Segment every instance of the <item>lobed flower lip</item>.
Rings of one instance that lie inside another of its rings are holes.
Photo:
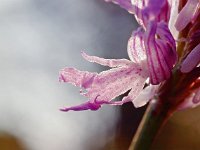
[[[104,71],[98,74],[96,73],[92,73],[85,71],[80,71],[74,68],[66,68],[60,71],[60,81],[70,83],[80,87],[86,89],[87,93],[82,93],[82,95],[88,97],[89,101],[80,105],[62,109],[60,109],[64,111],[73,110],[85,110],[89,109],[92,110],[96,110],[100,108],[102,104],[121,105],[126,102],[132,101],[143,88],[145,81],[147,77],[145,72],[139,65],[132,62],[127,63],[128,60],[113,60],[105,59],[94,56],[90,56],[84,53],[83,52],[84,59],[101,64],[110,66],[115,68],[109,69],[111,70]],[[129,95],[119,102],[110,101],[120,95],[128,91],[130,89]]]

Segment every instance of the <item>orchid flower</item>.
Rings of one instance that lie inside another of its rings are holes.
[[[131,149],[146,149],[150,147],[156,134],[160,128],[174,111],[194,107],[200,105],[200,33],[200,0],[187,0],[183,1],[177,0],[105,0],[111,2],[120,6],[125,9],[130,13],[134,15],[140,27],[135,31],[133,31],[127,45],[127,52],[130,60],[126,59],[106,59],[88,55],[82,51],[83,58],[90,62],[110,67],[111,69],[98,73],[94,72],[81,71],[77,69],[68,67],[61,70],[59,80],[65,82],[70,83],[86,90],[86,93],[79,92],[88,98],[88,101],[76,106],[61,108],[62,112],[72,110],[76,111],[85,110],[98,110],[104,104],[117,105],[121,105],[127,102],[132,102],[135,107],[141,107],[150,101],[149,108],[146,112],[142,125],[140,133],[136,136],[137,140],[133,140],[133,145]],[[127,92],[127,96],[123,97],[121,101],[116,101],[113,99]],[[146,135],[150,137],[146,140]]]
[[[82,54],[83,58],[90,62],[97,63],[101,65],[112,67],[111,69],[100,73],[94,73],[85,71],[81,71],[74,68],[65,68],[60,71],[60,81],[70,83],[85,89],[87,93],[81,93],[82,95],[87,97],[88,101],[77,106],[67,107],[60,109],[63,111],[76,110],[74,111],[85,110],[96,110],[100,108],[102,104],[119,105],[132,101],[136,108],[145,105],[152,97],[146,97],[140,102],[136,98],[144,92],[145,93],[147,88],[144,88],[145,82],[150,77],[150,88],[154,89],[155,86],[157,90],[147,90],[152,92],[148,95],[155,95],[158,90],[160,83],[170,78],[172,73],[172,70],[177,60],[177,56],[175,38],[175,32],[180,32],[190,23],[194,23],[195,18],[199,15],[199,0],[189,0],[178,14],[178,10],[179,0],[172,1],[170,0],[105,0],[108,2],[112,2],[119,5],[131,13],[134,14],[136,19],[141,26],[137,30],[133,32],[128,42],[127,50],[130,60],[124,59],[105,59],[94,56],[90,56],[83,52]],[[184,73],[189,72],[195,68],[199,64],[200,58],[200,45],[199,43],[183,61],[181,65],[181,71]],[[124,97],[121,101],[113,101],[116,97],[123,94],[129,90],[128,96]]]
[[[173,37],[168,28],[169,12],[170,12],[169,7],[168,1],[163,0],[159,1],[154,1],[161,5],[156,6],[151,4],[151,1],[148,2],[146,1],[141,5],[139,1],[135,1],[134,5],[129,2],[131,1],[112,1],[119,4],[123,7],[130,11],[134,9],[136,13],[135,13],[138,23],[143,26],[134,31],[128,42],[128,47],[127,49],[130,60],[122,59],[106,59],[88,55],[84,53],[81,55],[88,61],[111,67],[112,69],[99,73],[92,73],[85,71],[80,71],[74,68],[66,68],[60,71],[60,81],[71,83],[82,88],[86,89],[87,93],[80,93],[85,96],[88,97],[88,101],[80,105],[61,109],[61,110],[65,111],[72,110],[96,110],[100,108],[102,104],[121,105],[126,102],[132,101],[135,107],[142,106],[141,103],[145,104],[147,103],[140,102],[135,103],[134,100],[139,94],[143,89],[146,80],[150,77],[150,83],[153,85],[157,85],[170,77],[172,68],[175,63],[177,58],[175,45],[175,41]],[[129,94],[120,101],[113,101],[113,99],[130,90]],[[149,24],[147,25],[148,20]]]

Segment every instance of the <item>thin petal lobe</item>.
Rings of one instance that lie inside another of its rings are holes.
[[[132,62],[126,59],[106,59],[95,56],[90,56],[83,52],[82,53],[82,57],[88,61],[90,62],[99,64],[104,66],[108,66],[112,68],[113,67],[117,67],[130,65]]]

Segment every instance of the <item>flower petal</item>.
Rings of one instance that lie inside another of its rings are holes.
[[[173,51],[172,50],[172,54],[175,58],[173,59],[176,59],[176,54],[177,56],[176,51],[176,44],[172,34],[171,33],[168,27],[168,24],[166,22],[162,21],[157,24],[157,29],[156,34],[159,35],[160,39],[161,39],[166,42],[171,46]]]
[[[135,63],[141,64],[143,62],[141,61],[146,61],[147,58],[145,49],[143,39],[143,30],[141,27],[137,29],[137,30],[133,32],[131,37],[130,38],[128,42],[127,49],[128,55],[132,62],[133,61]]]
[[[97,77],[97,73],[92,73],[85,71],[80,71],[74,68],[64,68],[66,69],[62,69],[59,74],[60,75],[59,77],[59,81],[61,81],[73,84],[73,85],[85,88],[86,89],[91,86],[92,83],[95,77],[96,75]]]
[[[144,41],[147,54],[147,58],[150,76],[150,80],[152,84],[157,84],[164,80],[168,79],[169,78],[171,74],[171,70],[173,66],[173,64],[176,60],[175,61],[176,56],[174,52],[173,42],[171,45],[170,39],[172,39],[173,38],[168,39],[168,37],[172,36],[172,35],[165,31],[162,32],[158,31],[162,29],[156,30],[159,28],[155,22],[150,22],[146,32]],[[158,37],[159,34],[161,36],[158,38],[156,38],[156,32]],[[168,27],[167,30],[169,30]],[[163,37],[163,41],[162,39]]]
[[[147,18],[148,18],[147,22],[146,22],[147,24],[149,20],[156,20],[158,22],[163,21],[168,22],[170,13],[169,6],[169,4],[167,0],[148,0],[148,2],[147,6],[144,10],[143,15],[148,16]]]
[[[144,24],[144,20],[143,16],[142,11],[146,6],[147,4],[147,0],[131,0],[132,3],[135,8],[135,17],[137,21],[141,26],[146,26]]]
[[[188,0],[187,2],[178,15],[178,17],[175,24],[176,29],[179,31],[183,30],[187,25],[187,24],[191,22],[196,15],[198,7],[199,7],[199,2],[200,4],[199,0]]]
[[[143,89],[146,79],[147,78],[137,78],[136,80],[135,78],[134,84],[133,82],[131,90],[128,95],[129,96],[124,97],[122,100],[123,104],[124,103],[131,101],[134,102],[136,97],[137,97],[140,92],[141,94],[141,92]]]
[[[139,78],[146,78],[146,76],[143,71],[138,65],[132,64],[132,65],[124,67],[117,68],[111,69],[107,71],[104,71],[97,75],[93,82],[93,83],[90,89],[88,89],[88,92],[85,96],[89,97],[93,99],[98,95],[100,96],[96,99],[99,100],[107,100],[109,101],[131,89],[134,82]]]
[[[178,16],[178,8],[180,0],[171,0],[170,6],[171,4],[171,10],[169,22],[168,25],[169,23],[169,28],[171,32],[173,35],[174,39],[178,39],[178,35],[179,33],[175,27],[175,22]]]
[[[169,67],[171,70],[173,67],[173,66],[177,60],[177,55],[176,48],[176,44],[172,34],[171,33],[166,23],[164,22],[159,22],[157,27],[157,31],[156,31],[158,36],[161,38],[156,41],[160,41],[162,43],[160,46],[162,47],[163,44],[162,52]]]
[[[149,21],[155,20],[155,21],[159,22],[163,20],[163,21],[168,22],[170,14],[170,8],[169,4],[167,0],[132,0],[132,4],[134,5],[135,9],[135,15],[136,19],[140,25],[146,28]]]
[[[95,56],[90,56],[83,52],[82,53],[83,58],[90,62],[96,63],[102,65],[112,67],[117,67],[130,65],[132,62],[126,59],[106,59]]]
[[[123,104],[123,102],[121,103],[116,102],[111,102],[111,100],[124,93],[133,88],[137,88],[144,85],[143,79],[145,81],[147,77],[146,73],[142,69],[139,65],[133,63],[132,65],[126,66],[111,69],[107,71],[104,71],[98,74],[96,73],[90,73],[86,71],[80,71],[76,69],[72,68],[66,68],[60,71],[60,79],[65,82],[74,84],[74,85],[85,88],[87,92],[83,94],[85,96],[89,98],[89,101],[80,105],[62,109],[62,110],[66,111],[71,110],[84,110],[88,109],[95,110],[99,108],[103,104],[110,104],[112,105]],[[140,86],[135,86],[136,81]],[[139,93],[134,93],[137,94]]]
[[[131,0],[104,0],[107,2],[112,2],[119,5],[121,7],[127,10],[128,12],[133,14],[134,12],[134,8],[132,4],[131,5]]]
[[[145,28],[150,20],[155,20],[158,22],[163,21],[167,22],[169,21],[170,11],[170,6],[168,0],[104,0],[107,2],[112,2],[119,5],[129,11],[130,13],[135,14],[135,17],[138,23]]]
[[[90,101],[86,101],[88,102],[75,106],[70,107],[66,107],[59,109],[62,111],[67,111],[72,110],[76,111],[89,110],[97,110],[102,106],[99,104],[91,103]]]
[[[141,107],[143,106],[153,98],[158,89],[159,85],[152,85],[148,86],[142,90],[138,96],[132,101],[134,105],[136,108]]]
[[[200,44],[199,44],[191,51],[183,62],[181,66],[181,72],[186,73],[187,73],[193,70],[200,62]]]

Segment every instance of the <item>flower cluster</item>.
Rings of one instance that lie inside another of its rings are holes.
[[[134,14],[137,21],[141,26],[137,30],[133,32],[128,42],[127,50],[130,60],[124,59],[105,59],[94,56],[90,56],[83,52],[82,53],[83,58],[90,62],[97,63],[105,66],[109,66],[112,69],[98,73],[94,73],[85,71],[81,71],[74,68],[65,68],[60,71],[60,81],[70,83],[85,89],[87,93],[80,93],[88,98],[88,101],[77,106],[67,107],[60,109],[63,111],[76,110],[74,111],[85,110],[98,110],[103,104],[118,105],[128,102],[132,102],[136,108],[144,105],[153,98],[155,94],[159,92],[159,87],[162,83],[171,78],[173,69],[175,68],[186,74],[192,71],[196,66],[197,68],[200,61],[200,42],[195,40],[200,38],[200,27],[196,24],[199,15],[200,4],[200,0],[189,0],[185,2],[177,0],[105,0],[117,4],[131,13]],[[192,83],[196,85],[184,101],[182,107],[188,107],[195,106],[200,100],[199,76]],[[113,99],[129,90],[129,94],[120,101],[114,101]],[[188,26],[192,28],[185,34],[185,30]],[[185,51],[178,52],[180,46]],[[148,80],[149,80],[148,86],[143,87]],[[177,42],[181,44],[176,44]]]

